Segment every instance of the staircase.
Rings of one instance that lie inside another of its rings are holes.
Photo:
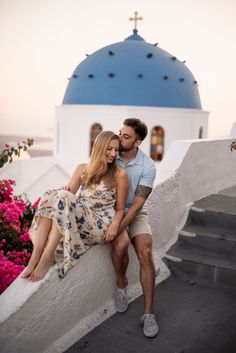
[[[218,194],[215,194],[195,202],[189,213],[187,221],[179,235],[178,240],[168,251],[166,255],[166,261],[172,273],[178,276],[189,279],[194,285],[195,282],[206,282],[211,284],[236,288],[236,187],[226,190]]]

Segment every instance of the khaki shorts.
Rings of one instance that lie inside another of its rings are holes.
[[[138,214],[135,218],[129,225],[127,228],[127,231],[129,235],[130,239],[131,239],[137,235],[144,234],[152,235],[151,229],[149,223],[148,218],[146,214]]]

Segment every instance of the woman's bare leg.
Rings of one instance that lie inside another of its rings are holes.
[[[40,258],[40,260],[29,278],[31,280],[34,282],[41,280],[45,275],[54,262],[54,254],[57,246],[62,236],[58,229],[57,225],[53,220],[50,234],[49,235],[48,241],[44,250]]]
[[[23,278],[28,278],[32,273],[34,269],[38,263],[42,254],[44,248],[48,239],[50,231],[51,231],[52,224],[52,220],[48,218],[42,217],[40,217],[38,227],[36,231],[33,247],[33,251],[31,257],[27,266],[23,274],[22,275]]]

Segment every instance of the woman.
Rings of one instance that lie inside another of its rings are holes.
[[[42,198],[34,217],[30,231],[30,235],[34,246],[32,256],[28,265],[22,275],[23,278],[28,278],[34,282],[42,279],[55,260],[56,261],[60,277],[64,277],[67,270],[73,266],[78,259],[90,246],[102,243],[107,243],[111,241],[116,237],[119,224],[124,215],[125,203],[128,191],[128,180],[126,172],[121,168],[116,165],[116,159],[119,149],[119,137],[110,131],[104,131],[98,135],[95,141],[90,159],[88,164],[80,164],[74,172],[67,186],[63,189],[47,191]],[[79,188],[79,195],[75,195]]]

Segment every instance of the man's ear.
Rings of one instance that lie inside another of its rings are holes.
[[[135,147],[139,147],[142,142],[143,141],[139,139],[135,141]]]

